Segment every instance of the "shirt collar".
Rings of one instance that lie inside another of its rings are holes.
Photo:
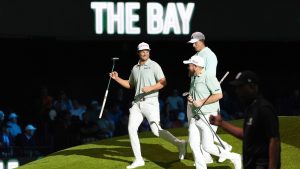
[[[142,65],[148,66],[151,62],[152,60],[150,58]],[[139,66],[143,66],[139,63],[141,62],[139,60],[137,65]]]
[[[208,49],[210,49],[208,47],[205,47],[200,51],[197,53],[199,54],[203,52]]]

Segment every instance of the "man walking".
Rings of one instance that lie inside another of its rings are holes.
[[[144,161],[142,157],[141,152],[140,144],[137,131],[139,127],[142,122],[144,117],[146,117],[150,125],[152,131],[154,135],[163,139],[178,147],[179,153],[179,159],[183,160],[186,153],[186,141],[177,138],[173,136],[169,131],[163,130],[160,126],[160,114],[158,97],[159,93],[159,90],[166,86],[166,79],[162,70],[159,64],[149,58],[150,56],[150,46],[146,43],[143,42],[138,45],[138,50],[139,60],[138,64],[134,66],[132,70],[130,75],[129,80],[125,80],[119,77],[117,72],[110,73],[110,76],[118,83],[122,86],[128,89],[135,89],[135,95],[132,107],[130,109],[129,121],[128,128],[131,145],[135,158],[134,162],[126,168],[130,169],[135,168],[140,166],[144,166]]]
[[[210,154],[221,157],[231,160],[235,167],[235,169],[241,169],[241,158],[239,154],[229,152],[221,147],[214,144],[214,134],[209,125],[208,121],[209,115],[217,115],[219,108],[219,101],[222,97],[222,91],[219,83],[215,76],[206,73],[204,68],[205,64],[203,58],[198,56],[194,56],[190,59],[184,62],[184,64],[189,64],[188,68],[191,78],[191,82],[188,101],[191,111],[193,115],[190,120],[189,127],[189,142],[194,155],[196,167],[198,169],[205,169],[207,168],[205,160],[203,154],[201,153],[200,142],[202,145],[204,150]]]
[[[204,62],[204,67],[206,74],[210,74],[212,76],[216,77],[217,66],[218,62],[217,58],[214,52],[209,48],[205,45],[205,36],[203,33],[199,32],[194,32],[191,36],[191,40],[187,42],[190,43],[192,43],[194,48],[197,53],[193,56],[197,56],[203,58]],[[205,158],[207,164],[214,162],[212,158],[207,152],[203,151],[203,149],[201,145],[202,152]],[[232,146],[220,138],[220,140],[225,147],[226,150],[230,151],[232,150]],[[189,108],[189,106],[187,106],[187,113],[188,119],[190,119],[192,115],[191,111]],[[216,133],[218,128],[219,127],[212,125],[212,126],[213,129]],[[223,158],[219,158],[218,162],[223,162],[227,159]],[[218,139],[215,137],[214,136],[214,141],[215,143],[219,143]]]

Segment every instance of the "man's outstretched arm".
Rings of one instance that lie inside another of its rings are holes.
[[[130,86],[129,80],[125,80],[119,77],[117,72],[115,71],[110,73],[110,77],[113,79],[122,86],[127,89],[132,89],[133,88],[131,84]]]
[[[243,139],[244,134],[243,129],[243,128],[238,127],[231,124],[225,121],[223,121],[220,114],[216,115],[218,116],[212,116],[211,114],[210,118],[210,122],[213,126],[214,125],[221,127],[224,130],[236,137],[240,139]]]

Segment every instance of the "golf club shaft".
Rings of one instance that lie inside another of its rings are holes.
[[[108,94],[111,81],[111,76],[110,76],[106,90],[103,101],[99,116],[99,119],[103,118],[102,117],[106,102]],[[113,64],[111,72],[115,71],[114,70],[115,64],[115,60],[113,60]]]

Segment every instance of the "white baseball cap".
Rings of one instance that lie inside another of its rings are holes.
[[[188,60],[183,61],[184,64],[193,64],[200,67],[205,67],[205,63],[203,58],[199,56],[193,56]]]
[[[205,37],[203,33],[199,32],[194,32],[191,36],[191,40],[187,42],[190,43],[194,43],[200,40],[205,40]]]
[[[36,128],[32,125],[30,124],[26,126],[25,130],[36,130]]]
[[[138,51],[145,50],[150,50],[150,48],[149,44],[145,43],[146,42],[142,42],[138,45],[137,49]]]

